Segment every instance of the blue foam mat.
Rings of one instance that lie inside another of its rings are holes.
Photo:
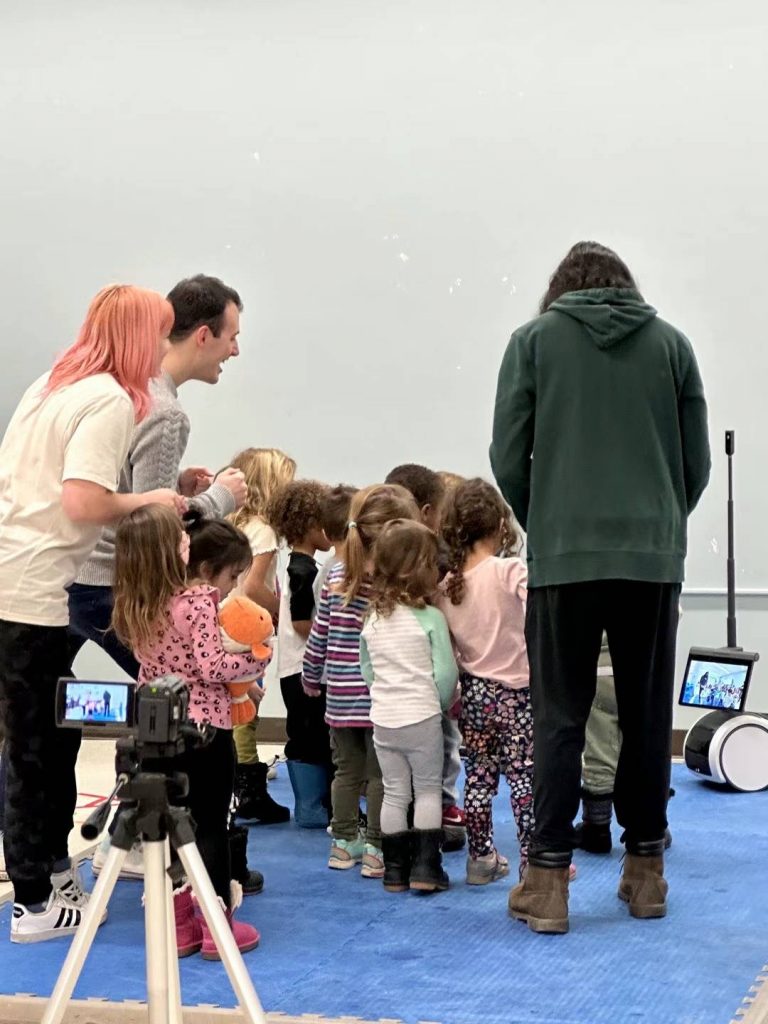
[[[676,796],[669,806],[674,843],[666,861],[671,894],[667,919],[635,922],[616,896],[622,848],[607,857],[576,856],[579,876],[571,886],[571,932],[564,936],[538,936],[506,915],[506,897],[513,877],[483,888],[464,885],[464,853],[448,854],[445,860],[454,885],[449,892],[430,897],[386,894],[379,882],[363,879],[358,871],[330,871],[326,866],[329,839],[322,831],[299,830],[293,825],[250,828],[249,858],[267,877],[263,894],[247,898],[240,914],[262,931],[262,946],[245,958],[265,1009],[296,1015],[310,1013],[460,1024],[612,1024],[635,1021],[659,1024],[726,1024],[768,958],[768,893],[763,866],[768,862],[768,793],[736,794],[713,789],[675,765]],[[111,901],[109,921],[101,928],[75,994],[78,998],[145,998],[141,883],[120,882]],[[66,952],[66,941],[19,947],[4,941],[0,958],[0,991],[49,995]],[[193,957],[180,962],[184,1003],[235,1004],[223,966]],[[498,847],[514,861],[516,845],[508,800],[504,789],[494,805]],[[271,788],[276,800],[291,803],[284,768]],[[10,906],[0,911],[0,930],[8,934]]]

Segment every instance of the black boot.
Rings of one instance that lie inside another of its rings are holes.
[[[449,887],[449,879],[442,867],[441,843],[443,838],[442,829],[415,830],[411,833],[412,839],[412,855],[409,888],[413,890],[427,893],[444,890]]]
[[[248,833],[245,827],[230,824],[228,835],[231,863],[232,878],[241,884],[244,896],[261,893],[264,886],[264,877],[259,871],[249,869],[247,862],[247,843]]]
[[[612,804],[613,794],[594,795],[586,790],[582,790],[582,822],[574,827],[574,846],[595,854],[606,854],[611,852],[612,846],[611,832]]]
[[[267,775],[268,767],[263,761],[250,764],[238,764],[235,790],[237,802],[236,817],[249,823],[262,824],[284,823],[290,820],[290,812],[288,808],[278,804],[272,799],[267,790]]]
[[[392,892],[402,892],[407,891],[409,887],[411,866],[411,835],[408,831],[392,834],[382,834],[381,840],[385,867],[383,882],[385,890]]]

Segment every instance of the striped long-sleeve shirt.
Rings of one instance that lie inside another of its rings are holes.
[[[320,690],[324,669],[326,690],[326,721],[329,726],[337,728],[353,727],[372,728],[370,713],[371,709],[370,694],[362,675],[360,663],[360,639],[369,603],[368,599],[369,589],[365,583],[357,597],[345,607],[343,594],[336,591],[336,587],[343,582],[345,570],[343,564],[339,563],[331,569],[322,588],[305,653],[303,665],[303,683],[307,688]]]

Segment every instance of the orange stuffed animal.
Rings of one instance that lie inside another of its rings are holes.
[[[255,657],[268,662],[272,655],[272,648],[265,642],[273,636],[273,623],[270,614],[263,608],[245,596],[235,595],[224,600],[219,607],[219,620],[224,649],[230,653],[241,653],[250,652]],[[248,692],[257,677],[227,684],[232,697],[232,726],[244,724],[252,720],[256,714],[254,703],[248,696]]]

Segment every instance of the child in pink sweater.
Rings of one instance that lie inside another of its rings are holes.
[[[212,726],[213,737],[205,746],[189,749],[175,761],[174,768],[188,777],[189,789],[186,804],[196,824],[196,843],[214,887],[227,912],[239,947],[244,953],[259,944],[259,932],[252,926],[232,920],[234,898],[228,836],[228,820],[235,766],[229,682],[262,677],[268,663],[247,654],[227,654],[223,647],[218,617],[219,590],[209,585],[186,581],[190,541],[177,514],[159,505],[147,505],[121,520],[116,536],[116,574],[113,625],[120,640],[132,649],[140,665],[139,684],[172,674],[184,680],[189,690],[188,716],[191,721]],[[180,956],[201,950],[205,959],[219,958],[205,924],[196,922],[189,893],[183,890],[175,893],[177,936]]]
[[[492,805],[502,771],[508,780],[520,847],[520,870],[522,878],[533,828],[533,735],[528,664],[524,633],[528,570],[518,558],[497,556],[511,554],[516,540],[508,509],[498,492],[482,479],[463,481],[447,495],[443,510],[442,531],[450,552],[451,570],[441,584],[437,604],[447,618],[460,668],[461,702],[460,726],[466,750],[465,808],[468,837],[467,884],[488,884],[510,873],[508,861],[495,848],[493,838]]]

